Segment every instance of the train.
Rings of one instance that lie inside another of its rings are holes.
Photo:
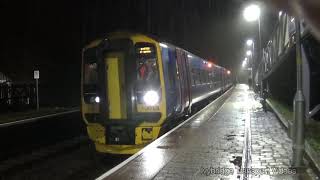
[[[161,135],[173,123],[176,118],[190,114],[196,104],[208,98],[223,92],[232,86],[232,76],[230,71],[172,44],[166,43],[144,34],[125,32],[114,32],[92,42],[83,48],[82,54],[81,87],[81,113],[86,126],[88,135],[95,146],[95,150],[100,153],[113,154],[134,154]]]

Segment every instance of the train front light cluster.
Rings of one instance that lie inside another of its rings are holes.
[[[95,96],[95,101],[96,103],[100,103],[100,97],[98,95],[96,98]]]
[[[153,106],[157,104],[159,101],[159,96],[157,92],[153,90],[149,90],[151,91],[148,91],[144,94],[143,99],[144,103],[149,106]]]
[[[100,97],[98,96],[92,96],[90,99],[90,103],[100,103]]]

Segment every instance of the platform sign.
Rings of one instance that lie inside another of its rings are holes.
[[[35,70],[34,73],[34,79],[39,79],[39,70]]]

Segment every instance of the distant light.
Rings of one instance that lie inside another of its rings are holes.
[[[140,50],[139,53],[142,54],[150,54],[152,52],[149,50]]]
[[[229,71],[228,69],[227,74],[230,75],[231,73],[230,69]]]
[[[159,43],[160,46],[164,48],[168,48],[169,47],[165,44],[161,43]]]
[[[190,58],[194,57],[188,54],[187,56]]]
[[[203,64],[206,64],[206,61],[203,61]]]
[[[292,18],[291,20],[292,24],[295,20],[295,18]]]
[[[252,55],[252,51],[250,50],[249,49],[246,53],[247,56],[251,56]]]
[[[148,51],[149,50],[150,52],[151,48],[149,47],[143,47],[139,49],[142,51]]]
[[[279,18],[281,16],[283,12],[281,11],[279,11]]]
[[[251,22],[258,20],[260,16],[260,8],[259,6],[255,4],[252,4],[248,6],[244,9],[243,15],[246,21]]]
[[[212,63],[208,63],[208,67],[211,68],[212,67]]]
[[[252,46],[254,42],[253,41],[252,39],[248,39],[246,42],[246,43],[248,46]]]
[[[95,97],[95,101],[96,103],[100,103],[100,97],[96,96],[98,97]]]
[[[247,62],[245,60],[244,62],[243,60],[242,67],[245,68]]]
[[[248,59],[249,58],[245,57],[244,61],[247,61]]]

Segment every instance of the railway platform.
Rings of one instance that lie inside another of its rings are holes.
[[[158,180],[167,179],[280,179],[313,179],[311,169],[307,167],[302,172],[296,169],[290,168],[292,153],[292,143],[285,130],[272,112],[264,112],[261,105],[253,92],[245,85],[237,85],[199,112],[128,159],[96,179],[154,179]],[[223,106],[217,105],[220,101]]]

